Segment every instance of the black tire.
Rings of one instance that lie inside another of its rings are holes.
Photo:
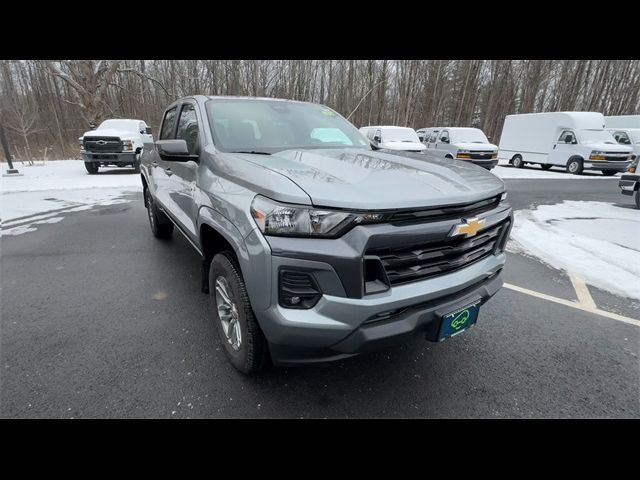
[[[99,168],[99,164],[95,162],[84,162],[85,166],[86,169],[89,174],[94,174],[98,173]]]
[[[212,261],[209,272],[209,283],[210,301],[217,332],[221,344],[230,363],[238,370],[244,374],[251,374],[262,370],[267,363],[268,351],[267,343],[253,312],[243,278],[234,256],[230,251],[224,251],[215,255]],[[237,336],[226,337],[218,311],[216,283],[220,277],[224,278],[226,284],[230,289],[235,307],[235,321],[239,325],[241,340],[235,349],[232,342]]]
[[[605,176],[612,176],[619,172],[616,170],[603,170],[601,171],[604,177]]]
[[[636,208],[639,209],[640,209],[640,191],[636,191],[635,196],[635,200]]]
[[[144,188],[144,194],[145,206],[147,210],[151,231],[156,238],[166,239],[171,237],[174,229],[174,226],[170,219],[162,212],[158,208],[154,201],[153,197],[147,188]]]
[[[518,168],[522,168],[525,166],[525,162],[523,161],[522,156],[518,154],[513,157],[511,161],[513,167]]]
[[[136,155],[136,159],[133,165],[132,165],[134,169],[134,173],[140,173],[141,157],[141,152],[138,152]]]
[[[568,160],[566,167],[567,172],[576,175],[582,174],[584,168],[582,159],[578,157],[573,157]]]
[[[548,164],[541,164],[541,168],[544,170],[548,170],[552,168],[552,165]]]

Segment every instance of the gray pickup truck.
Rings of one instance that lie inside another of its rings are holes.
[[[169,238],[177,228],[202,256],[202,290],[211,296],[211,316],[229,361],[244,374],[257,371],[269,360],[278,366],[340,359],[401,341],[419,332],[431,341],[440,341],[463,332],[477,321],[479,307],[500,289],[505,247],[514,218],[501,180],[484,169],[459,160],[429,160],[417,153],[373,151],[364,135],[335,111],[318,104],[266,98],[193,96],[174,101],[165,112],[157,141],[144,145],[141,168],[144,197],[151,229],[156,238]]]

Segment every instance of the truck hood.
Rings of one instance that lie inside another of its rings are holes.
[[[313,205],[318,206],[370,210],[429,207],[470,203],[497,195],[504,191],[504,183],[489,171],[467,162],[452,160],[430,159],[419,153],[398,152],[392,153],[355,149],[323,149],[319,150],[287,150],[273,155],[229,154],[283,175],[303,190],[311,199]]]
[[[459,149],[479,151],[497,151],[498,147],[492,144],[474,143],[469,143],[464,142],[460,143],[455,143],[455,146]]]
[[[140,136],[133,132],[117,129],[105,128],[103,129],[95,130],[91,130],[84,133],[83,136],[88,137],[100,137],[104,136],[111,137],[118,137],[122,139],[130,139],[135,138]]]
[[[387,142],[381,142],[379,146],[381,148],[392,150],[409,151],[421,151],[426,149],[426,145],[416,142],[391,141]]]
[[[589,148],[593,150],[610,152],[629,153],[633,152],[631,146],[622,145],[618,144],[604,143],[596,142],[598,143],[583,143],[582,145]]]

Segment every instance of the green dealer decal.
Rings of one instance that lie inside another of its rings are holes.
[[[470,315],[469,310],[464,310],[458,314],[455,319],[451,321],[451,325],[454,329],[458,330],[466,323],[469,318]]]

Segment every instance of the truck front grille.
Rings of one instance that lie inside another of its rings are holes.
[[[455,271],[487,257],[493,253],[503,233],[509,229],[509,219],[480,231],[476,236],[470,238],[458,237],[428,243],[407,245],[395,247],[369,250],[365,255],[376,256],[380,258],[389,282],[391,286],[424,279]]]
[[[113,153],[118,153],[123,151],[123,142],[117,137],[91,137],[83,139],[83,146],[85,151],[89,152],[106,153],[104,152]]]
[[[422,210],[400,210],[390,215],[388,222],[394,224],[419,223],[465,217],[472,217],[484,212],[494,209],[500,204],[500,194],[498,196],[476,202],[470,204],[447,206]]]
[[[478,152],[471,151],[470,155],[470,159],[484,160],[488,160],[497,158],[497,153],[490,152],[476,151]]]
[[[630,155],[629,153],[611,152],[605,152],[605,160],[610,161],[620,161],[629,160]]]

